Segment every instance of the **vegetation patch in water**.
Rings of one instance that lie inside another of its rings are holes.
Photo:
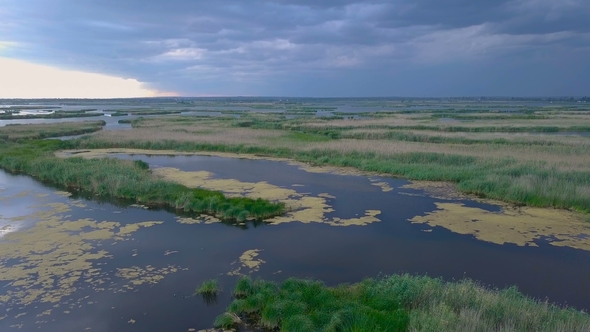
[[[254,281],[247,276],[239,280],[234,292],[236,297],[225,313],[216,320],[216,326],[224,328],[236,327],[243,321],[264,329],[287,331],[476,331],[583,331],[590,329],[590,315],[573,309],[564,309],[525,297],[514,287],[502,290],[485,288],[473,281],[445,282],[440,279],[405,275],[396,275],[379,279],[368,279],[356,284],[346,284],[335,287],[328,287],[321,282],[312,280],[288,279],[280,284],[261,280]]]
[[[335,211],[326,201],[335,197],[324,193],[317,196],[299,193],[293,189],[279,187],[265,182],[254,183],[241,181],[234,179],[216,179],[212,173],[206,171],[186,172],[173,168],[159,168],[154,170],[155,174],[166,180],[184,184],[189,187],[197,187],[221,191],[230,197],[248,197],[254,199],[276,200],[282,203],[288,209],[283,215],[267,219],[267,223],[276,224],[295,222],[310,223],[315,222],[328,224],[332,226],[361,226],[381,221],[376,216],[380,214],[380,210],[366,210],[364,216],[357,218],[329,218],[325,214]],[[179,223],[211,223],[216,221],[180,218]]]
[[[196,294],[201,295],[207,296],[216,295],[219,291],[219,284],[218,280],[214,279],[210,279],[212,280],[207,280],[202,283],[201,286],[198,287],[195,292]]]
[[[141,285],[145,284],[149,284],[151,285],[156,284],[162,280],[166,275],[180,271],[180,268],[172,265],[162,268],[157,268],[150,265],[143,267],[134,266],[127,268],[117,268],[116,276],[120,278],[128,280],[128,284],[123,285],[123,289],[132,290]]]
[[[228,275],[243,275],[242,270],[248,270],[250,274],[259,271],[260,267],[267,262],[259,258],[257,258],[262,250],[260,249],[253,249],[246,251],[240,256],[238,260],[233,262],[232,265],[238,265],[238,267],[228,273]]]
[[[491,212],[478,208],[468,207],[458,203],[436,203],[438,209],[423,216],[417,216],[411,219],[411,222],[443,227],[460,234],[470,234],[481,240],[499,244],[512,243],[522,246],[537,246],[534,241],[544,238],[549,239],[550,244],[556,246],[563,246],[586,250],[590,250],[590,224],[586,222],[577,214],[567,211],[529,207],[516,207],[505,204],[502,205],[503,210],[499,212]]]
[[[208,224],[219,223],[222,221],[221,220],[212,216],[206,215],[201,215],[197,218],[177,217],[176,218],[177,222],[183,224]]]
[[[157,207],[171,207],[184,212],[214,214],[225,220],[235,220],[242,221],[248,218],[263,219],[279,215],[284,212],[284,204],[270,202],[269,200],[240,197],[227,198],[221,192],[198,188],[189,188],[181,184],[163,180],[153,176],[151,170],[147,169],[145,163],[106,158],[91,159],[77,158],[56,158],[52,153],[64,144],[56,141],[35,141],[21,144],[8,144],[0,147],[0,167],[15,172],[27,174],[44,181],[50,182],[74,190],[88,192],[97,196],[125,199],[142,205]]]
[[[380,188],[384,192],[389,192],[393,191],[393,189],[387,182],[375,180],[376,179],[370,179],[372,185]]]
[[[54,202],[32,207],[35,213],[11,218],[15,221],[38,221],[32,228],[6,235],[0,245],[0,281],[9,283],[0,295],[0,304],[11,306],[25,306],[34,302],[49,303],[57,303],[70,296],[80,287],[79,282],[84,282],[98,290],[106,288],[101,269],[94,264],[97,260],[111,257],[107,251],[98,247],[99,242],[108,240],[125,241],[139,229],[159,224],[161,222],[147,222],[123,225],[117,222],[97,221],[89,219],[69,220],[61,216],[71,211],[71,205],[63,203]]]

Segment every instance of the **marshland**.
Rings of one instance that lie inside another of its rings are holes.
[[[225,328],[248,330],[323,331],[389,330],[394,331],[538,331],[589,331],[590,221],[590,109],[583,101],[530,99],[393,99],[160,98],[120,100],[64,100],[52,106],[51,101],[25,100],[9,107],[16,111],[48,110],[72,113],[62,118],[18,118],[18,112],[0,124],[0,313],[1,329],[39,330],[145,331],[150,329],[180,331]]]

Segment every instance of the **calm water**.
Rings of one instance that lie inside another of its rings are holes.
[[[70,211],[59,214],[67,220],[90,218],[94,220],[118,222],[123,225],[148,221],[163,221],[160,225],[138,230],[126,241],[95,241],[96,248],[107,250],[110,256],[92,261],[93,266],[101,269],[108,286],[104,291],[80,281],[75,294],[65,297],[58,303],[33,303],[24,307],[0,304],[0,312],[12,308],[0,323],[0,330],[7,331],[22,324],[20,331],[81,331],[88,327],[93,331],[186,331],[190,328],[202,329],[211,327],[214,319],[230,302],[229,294],[237,278],[226,274],[237,267],[234,263],[246,250],[259,249],[259,258],[265,261],[258,271],[252,271],[251,276],[279,280],[292,276],[319,278],[332,285],[344,282],[355,282],[367,277],[404,272],[439,276],[448,280],[469,277],[491,286],[502,287],[516,284],[525,294],[582,308],[590,309],[590,252],[551,246],[542,241],[536,242],[540,247],[522,247],[487,243],[440,228],[424,233],[428,226],[412,224],[406,220],[436,209],[435,202],[442,201],[426,196],[401,195],[421,191],[399,188],[408,181],[387,178],[310,173],[283,162],[196,156],[169,157],[117,156],[126,159],[142,159],[153,167],[174,167],[186,171],[210,171],[217,177],[250,182],[266,181],[271,184],[315,195],[328,193],[336,197],[327,200],[334,210],[329,216],[351,219],[369,209],[381,210],[380,222],[364,226],[335,227],[324,224],[304,224],[297,222],[274,225],[255,225],[250,223],[243,227],[220,224],[182,224],[177,222],[174,214],[164,211],[153,211],[135,207],[122,208],[114,204],[58,195],[55,190],[24,176],[13,176],[0,171],[0,196],[8,199],[0,200],[0,226],[8,233],[30,229],[35,225],[35,220],[9,221],[16,217],[30,213],[41,205],[51,203],[70,204]],[[178,267],[179,271],[164,275],[162,280],[154,284],[142,284],[124,292],[120,291],[127,281],[115,275],[118,268],[145,267],[163,268],[171,265]],[[200,298],[191,296],[196,286],[209,278],[218,278],[224,290],[216,303],[208,305]],[[460,201],[470,206],[499,212],[499,207],[470,201]],[[385,193],[369,180],[385,182],[394,189]],[[2,281],[0,296],[9,291],[8,282]],[[36,316],[51,308],[51,315]]]
[[[131,128],[131,124],[120,124],[118,120],[127,119],[132,120],[141,117],[146,118],[164,116],[162,115],[138,115],[116,116],[110,116],[110,111],[105,112],[101,111],[97,111],[106,115],[102,116],[52,119],[24,119],[0,120],[0,127],[10,124],[34,124],[57,123],[70,122],[93,121],[97,121],[101,120],[106,122],[106,124],[103,128],[103,130],[123,130]],[[173,114],[171,115],[184,116],[227,116],[240,117],[240,114],[224,114],[220,112],[210,111],[212,112],[198,111],[185,111],[178,114]],[[137,110],[137,107],[133,108]]]

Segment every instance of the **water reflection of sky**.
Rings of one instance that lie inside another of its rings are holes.
[[[38,211],[43,211],[49,208],[42,205],[48,201],[64,200],[66,199],[55,194],[54,191],[25,176],[13,176],[8,174],[4,171],[0,170],[0,238],[10,233],[31,227],[37,221],[27,217]]]

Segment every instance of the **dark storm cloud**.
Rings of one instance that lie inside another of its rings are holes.
[[[590,13],[590,1],[582,0],[471,0],[410,0],[374,1],[343,0],[311,1],[277,0],[255,1],[203,0],[199,1],[115,0],[0,0],[0,46],[0,55],[68,68],[135,78],[163,91],[174,91],[186,95],[208,94],[351,95],[385,95],[473,94],[517,94],[549,92],[522,87],[527,77],[531,77],[531,86],[537,86],[538,71],[544,70],[549,78],[565,80],[564,72],[590,74],[590,25],[587,18]],[[553,93],[583,93],[590,90],[590,83],[576,84],[565,81]],[[438,83],[455,88],[454,92],[435,88]],[[420,77],[429,83],[422,82],[415,77]]]

